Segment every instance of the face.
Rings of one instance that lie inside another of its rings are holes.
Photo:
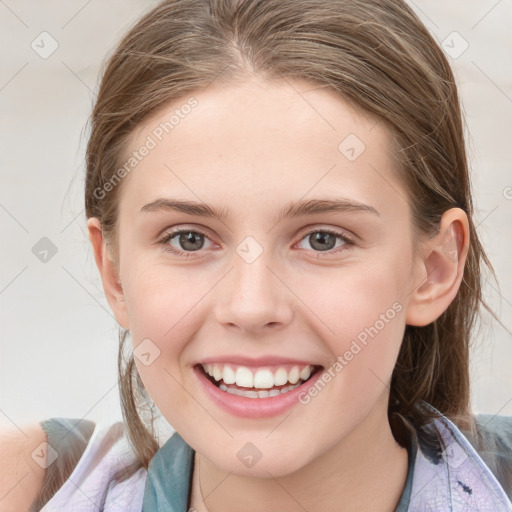
[[[406,324],[409,294],[418,285],[408,193],[397,178],[390,134],[384,126],[350,107],[338,95],[303,81],[266,83],[254,80],[232,86],[210,87],[160,110],[134,133],[124,155],[127,161],[136,151],[141,157],[123,181],[119,207],[119,276],[124,296],[125,313],[117,313],[118,321],[131,332],[138,371],[145,386],[161,413],[192,447],[222,470],[255,476],[284,475],[297,470],[350,441],[363,443],[387,421],[388,386]],[[174,114],[172,130],[166,125]]]

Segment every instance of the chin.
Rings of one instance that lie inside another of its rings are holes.
[[[249,441],[244,443],[237,440],[228,448],[225,443],[218,443],[222,450],[211,452],[211,444],[205,452],[197,450],[216,467],[225,472],[242,477],[259,478],[281,478],[292,474],[307,466],[314,458],[313,454],[308,455],[302,450],[296,453],[290,450],[277,449],[273,446],[261,446],[265,443],[254,444]],[[300,441],[293,446],[304,447],[304,442]]]

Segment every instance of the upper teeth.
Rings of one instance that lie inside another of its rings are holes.
[[[308,365],[303,367],[293,366],[288,371],[285,367],[271,368],[261,368],[254,371],[247,367],[217,363],[215,364],[203,364],[202,367],[207,374],[213,377],[216,381],[223,380],[225,384],[235,384],[241,387],[252,388],[271,388],[275,386],[281,386],[288,383],[295,384],[301,379],[306,381],[310,376],[314,366]]]

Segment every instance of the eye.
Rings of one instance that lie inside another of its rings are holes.
[[[211,242],[206,234],[198,230],[186,229],[180,229],[164,235],[157,243],[162,245],[165,251],[179,256],[190,257],[193,253],[205,248],[205,240]],[[310,244],[311,250],[318,253],[337,253],[347,249],[356,242],[355,240],[344,233],[326,229],[316,229],[308,232],[302,237],[301,242],[305,240]]]
[[[203,248],[205,244],[205,240],[209,240],[206,234],[200,231],[189,229],[181,229],[170,233],[166,233],[164,237],[157,242],[162,245],[165,251],[178,255],[187,257],[191,255],[190,253],[198,251]]]
[[[331,230],[321,229],[317,229],[307,232],[301,241],[306,240],[315,252],[323,252],[336,253],[349,248],[346,246],[351,246],[356,241],[344,233]]]

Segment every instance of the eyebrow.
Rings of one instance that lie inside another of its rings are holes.
[[[292,203],[280,211],[277,217],[277,223],[286,218],[293,218],[311,214],[338,212],[364,212],[373,214],[379,216],[379,212],[372,206],[343,198],[338,198],[334,199],[314,199]],[[206,203],[180,200],[169,198],[159,198],[141,207],[141,213],[164,211],[174,211],[187,214],[206,217],[215,218],[222,220],[226,219],[228,215],[228,210],[224,209],[218,210]]]

